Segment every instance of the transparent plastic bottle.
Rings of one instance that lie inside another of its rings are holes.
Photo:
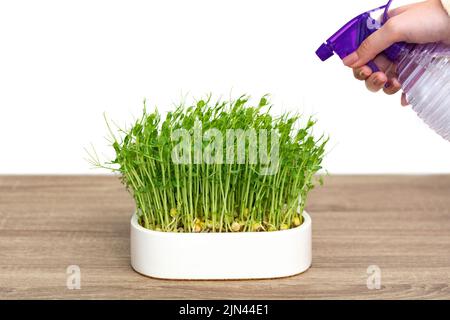
[[[446,46],[442,44],[432,43],[430,44],[406,46],[401,52],[397,60],[397,71],[403,91],[406,95],[407,100],[420,118],[431,128],[445,139],[450,141],[450,46]]]

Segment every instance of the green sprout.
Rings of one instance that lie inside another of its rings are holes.
[[[284,230],[302,225],[302,215],[308,194],[318,180],[315,176],[321,165],[328,139],[322,135],[316,140],[311,132],[316,121],[297,114],[285,113],[277,117],[270,114],[271,106],[267,96],[263,96],[256,106],[250,106],[249,97],[245,95],[233,101],[212,101],[211,95],[191,105],[181,103],[163,119],[158,111],[148,112],[144,103],[143,115],[127,130],[119,129],[115,135],[107,121],[116,158],[103,164],[95,152],[89,154],[92,165],[120,173],[122,181],[135,200],[139,224],[148,229],[167,232],[238,232]]]

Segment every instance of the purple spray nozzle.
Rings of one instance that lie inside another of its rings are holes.
[[[324,43],[317,49],[316,54],[322,61],[328,60],[327,59],[334,55],[333,47],[328,44],[329,43]]]
[[[370,17],[370,12],[366,12],[356,17],[347,23],[332,36],[323,44],[319,48],[316,53],[322,61],[325,61],[335,53],[342,59],[357,49],[362,42],[366,38],[377,29],[376,26],[376,20]]]
[[[353,52],[356,51],[363,41],[382,26],[388,19],[388,10],[391,4],[392,0],[388,0],[390,1],[385,5],[361,14],[348,22],[333,35],[324,43],[320,46],[316,52],[317,56],[323,61],[324,61],[331,57],[335,53],[342,59]],[[404,44],[398,43],[385,50],[386,56],[391,60],[395,60],[398,56]],[[378,67],[372,62],[367,63],[372,69],[374,71],[378,71]],[[381,14],[382,18],[378,19]]]

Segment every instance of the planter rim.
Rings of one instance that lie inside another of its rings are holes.
[[[155,235],[162,236],[171,236],[175,235],[184,236],[213,236],[217,237],[218,235],[226,237],[227,236],[251,234],[260,234],[258,235],[266,234],[270,234],[270,235],[283,233],[285,234],[291,232],[297,232],[310,226],[311,224],[311,219],[309,215],[306,211],[303,211],[302,216],[303,223],[299,227],[291,228],[286,230],[268,231],[264,231],[226,232],[177,232],[156,231],[142,227],[138,222],[137,217],[137,212],[133,213],[131,219],[131,223],[132,227],[142,232]]]

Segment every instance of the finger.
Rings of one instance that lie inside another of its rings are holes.
[[[379,69],[379,71],[386,73],[386,74],[391,71],[393,63],[393,62],[388,59],[383,55],[379,55],[373,59],[374,62],[377,66]]]
[[[385,72],[388,79],[383,89],[384,92],[389,95],[392,95],[396,93],[400,90],[401,90],[401,84],[398,78],[397,72],[397,68],[396,64],[392,63]]]
[[[372,73],[372,71],[370,67],[366,66],[364,66],[357,68],[353,69],[353,73],[355,78],[359,80],[365,81]]]
[[[400,90],[401,90],[401,85],[397,78],[389,78],[385,85],[383,89],[384,93],[389,94],[387,95],[392,95],[396,93]]]
[[[407,100],[406,95],[404,92],[401,97],[401,105],[406,107],[407,105],[408,107],[409,103]]]
[[[392,62],[383,55],[378,55],[374,60],[375,63],[380,71],[385,72],[383,73],[391,72],[393,64]],[[356,68],[353,69],[353,73],[355,78],[359,80],[367,80],[368,77],[372,75],[373,71],[369,66],[365,65],[364,66]]]
[[[418,5],[415,3],[406,5],[396,8],[392,9],[388,11],[388,17],[391,18],[399,15],[405,12],[411,8],[412,7]]]
[[[387,81],[388,80],[386,75],[382,72],[376,72],[371,75],[366,81],[366,86],[368,90],[373,92],[377,92],[383,88]]]
[[[390,46],[394,43],[399,41],[399,35],[396,29],[396,17],[390,19],[378,30],[364,40],[357,50],[343,59],[343,63],[347,66],[353,68],[360,67],[368,63],[369,61],[374,59],[377,55]]]
[[[398,66],[394,63],[393,63],[385,70],[386,76],[387,74],[388,80],[390,80],[396,78],[398,78],[397,67]]]

